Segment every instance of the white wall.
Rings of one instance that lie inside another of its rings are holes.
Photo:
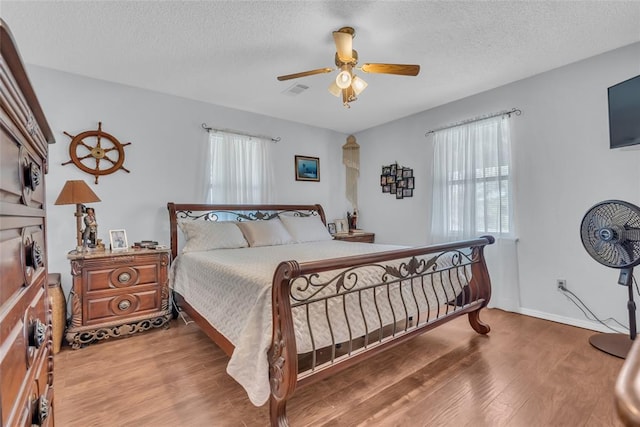
[[[520,299],[521,312],[583,326],[599,327],[584,321],[584,315],[556,289],[556,278],[566,279],[569,287],[601,318],[614,317],[627,325],[627,288],[616,285],[618,271],[601,266],[588,255],[582,246],[578,231],[584,213],[597,202],[609,199],[621,199],[640,205],[640,150],[609,150],[607,96],[607,87],[640,74],[640,43],[619,49],[365,131],[356,135],[362,147],[360,214],[362,226],[376,232],[376,241],[409,244],[424,244],[429,242],[432,141],[424,136],[427,130],[464,119],[516,107],[524,113],[512,120],[517,189],[516,193]],[[391,195],[381,193],[379,178],[381,166],[395,161],[414,169],[416,188],[412,199],[395,200]]]
[[[49,271],[62,273],[63,288],[67,294],[71,284],[70,267],[65,255],[75,247],[75,205],[54,206],[55,201],[65,182],[72,179],[84,179],[102,201],[94,205],[97,217],[99,237],[108,243],[108,229],[126,229],[129,243],[149,238],[169,245],[167,202],[204,202],[199,182],[199,173],[203,165],[202,152],[209,135],[201,128],[201,123],[283,138],[274,147],[278,203],[322,203],[329,218],[343,216],[349,206],[340,188],[344,188],[344,172],[341,163],[340,148],[347,136],[331,131],[185,99],[38,67],[29,66],[29,75],[57,141],[50,149],[50,165],[46,183],[47,189]],[[63,132],[75,135],[85,130],[96,129],[100,120],[104,131],[113,135],[122,143],[131,142],[125,149],[126,157],[124,166],[132,172],[119,171],[99,178],[99,184],[94,185],[94,177],[81,171],[72,164],[62,166],[69,158],[69,138]],[[294,177],[294,158],[295,154],[320,157],[321,182],[297,182]]]

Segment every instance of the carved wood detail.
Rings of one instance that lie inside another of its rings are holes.
[[[107,327],[92,329],[79,332],[67,332],[66,337],[67,342],[71,345],[73,349],[78,349],[87,344],[97,341],[129,335],[155,328],[168,327],[168,323],[171,319],[171,313],[151,319],[147,319],[132,323],[128,323]]]

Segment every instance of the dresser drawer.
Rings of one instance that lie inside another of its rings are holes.
[[[23,291],[25,287],[44,277],[45,273],[46,258],[43,225],[43,219],[35,217],[22,217],[2,216],[0,223],[0,275],[2,282],[0,289],[0,308],[13,297]]]
[[[34,379],[27,384],[26,393],[16,403],[16,413],[10,425],[25,427],[29,427],[40,426],[45,427],[54,425],[53,416],[53,388],[51,383],[48,379],[51,360],[48,357],[38,361],[38,365],[34,371]]]
[[[4,121],[0,120],[0,202],[22,205],[34,209],[44,209],[44,168],[42,159],[39,157],[18,138],[14,135]],[[28,215],[29,211],[24,213]]]
[[[15,402],[25,398],[25,382],[30,383],[35,381],[42,386],[46,383],[52,383],[47,373],[47,369],[42,370],[42,366],[49,363],[50,341],[50,327],[48,303],[46,296],[46,284],[43,276],[41,281],[25,289],[23,294],[18,297],[14,304],[6,304],[3,308],[4,315],[0,320],[0,337],[2,343],[0,349],[0,370],[2,374],[0,381],[2,393],[0,397],[2,410],[2,425],[14,425],[8,422],[9,418],[22,417],[17,412],[22,405]]]

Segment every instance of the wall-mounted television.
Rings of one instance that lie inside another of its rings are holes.
[[[640,75],[638,75],[608,88],[609,125],[610,141],[610,149],[630,146],[640,144]]]

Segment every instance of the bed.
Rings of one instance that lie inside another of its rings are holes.
[[[484,247],[495,242],[491,235],[465,241],[421,247],[405,247],[333,240],[327,231],[325,213],[320,205],[213,205],[168,203],[172,257],[170,281],[177,307],[186,312],[230,358],[226,371],[244,387],[251,402],[259,406],[269,401],[271,425],[287,426],[286,404],[296,388],[324,378],[461,315],[467,314],[471,327],[480,334],[487,334],[491,328],[480,320],[480,310],[486,306],[491,294],[490,280],[483,254]]]

